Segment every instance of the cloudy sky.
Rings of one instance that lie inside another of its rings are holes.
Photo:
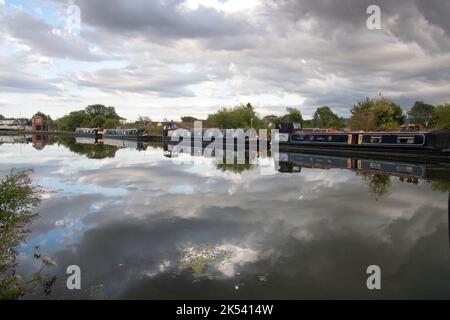
[[[281,114],[287,106],[299,107],[308,119],[318,106],[328,105],[341,116],[348,116],[350,107],[358,100],[383,94],[408,109],[416,99],[432,103],[450,102],[450,2],[445,0],[333,0],[158,0],[152,1],[136,0],[128,2],[117,0],[0,0],[0,113],[6,116],[32,116],[37,109],[57,117],[95,103],[114,105],[122,116],[132,119],[140,115],[147,115],[156,120],[187,115],[205,117],[219,107],[251,102],[261,115]],[[368,30],[366,9],[372,3],[381,7],[381,30]],[[77,7],[80,11],[81,25],[77,26]]]

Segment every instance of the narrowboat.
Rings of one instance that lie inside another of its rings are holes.
[[[398,152],[402,154],[440,154],[450,158],[450,131],[444,130],[427,132],[421,131],[380,132],[352,132],[324,131],[312,131],[294,130],[292,126],[279,126],[279,133],[273,136],[274,141],[279,143],[280,148],[313,148],[351,150],[362,152]]]
[[[248,130],[237,130],[229,129],[225,130],[217,129],[208,129],[206,130],[172,130],[168,131],[166,137],[165,135],[164,143],[169,144],[178,144],[189,145],[199,147],[205,147],[211,145],[217,141],[217,139],[223,139],[223,147],[230,146],[238,146],[238,142],[242,140],[246,147],[253,143],[258,146],[261,140],[254,130],[246,131]]]
[[[75,133],[75,137],[79,137],[90,138],[96,139],[101,138],[101,133],[100,135],[99,129],[95,128],[76,128]]]
[[[104,139],[115,139],[126,140],[139,141],[144,142],[149,140],[150,138],[145,129],[105,129],[104,133],[103,135]]]

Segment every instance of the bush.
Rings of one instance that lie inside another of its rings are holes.
[[[439,129],[450,129],[450,104],[443,104],[445,105],[440,105],[436,107],[435,111],[436,121],[436,128]]]
[[[16,299],[33,290],[38,283],[42,283],[46,288],[54,282],[54,278],[49,281],[45,280],[41,273],[43,267],[46,266],[51,259],[47,257],[43,257],[41,269],[37,272],[24,279],[15,273],[16,261],[17,253],[16,249],[26,238],[27,233],[29,232],[28,227],[37,216],[34,212],[35,207],[40,203],[41,199],[40,195],[42,190],[39,186],[34,186],[29,175],[29,171],[21,171],[19,172],[13,172],[0,181],[0,299]]]

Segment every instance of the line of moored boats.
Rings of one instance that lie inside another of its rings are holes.
[[[278,133],[272,136],[272,143],[277,142],[281,148],[303,148],[314,147],[326,149],[361,150],[379,150],[385,152],[396,150],[403,152],[418,152],[422,151],[445,152],[450,152],[450,131],[444,130],[427,132],[421,131],[377,132],[341,132],[329,130],[317,130],[297,129],[290,125],[280,125]],[[173,128],[164,128],[163,143],[176,144],[190,138],[192,143],[199,140],[205,145],[215,142],[218,137],[223,138],[226,143],[236,144],[240,136],[235,133],[230,135],[228,130],[222,130],[218,129],[197,131],[191,130],[178,131]],[[114,139],[138,141],[150,141],[151,137],[145,129],[106,129],[102,131],[98,129],[88,128],[78,128],[75,132],[75,137],[85,137],[97,139]],[[245,136],[244,141],[248,143],[254,141],[258,144],[269,143],[255,134]]]
[[[94,128],[77,128],[75,131],[75,137],[81,137],[97,139],[118,139],[122,140],[143,141],[149,141],[150,137],[145,129],[106,129],[102,130]]]

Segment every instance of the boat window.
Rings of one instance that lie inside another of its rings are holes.
[[[371,162],[370,165],[370,169],[375,170],[381,170],[381,164],[377,163],[375,163]]]
[[[398,137],[397,139],[397,143],[402,144],[414,144],[414,137],[405,137],[401,136],[403,137]]]
[[[397,166],[396,169],[397,172],[407,173],[412,174],[413,172],[413,167],[409,166]]]
[[[382,141],[382,137],[380,136],[372,136],[371,139],[371,143],[381,143]]]

